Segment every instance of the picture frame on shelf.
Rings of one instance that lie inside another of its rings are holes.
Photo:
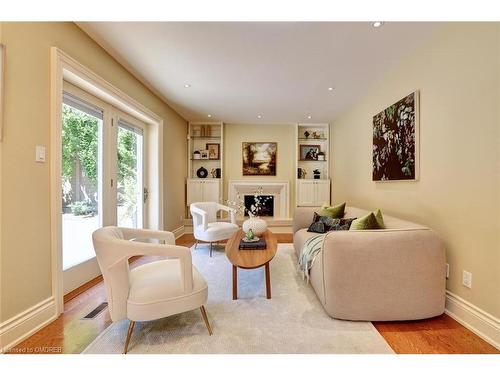
[[[206,146],[206,148],[208,152],[208,158],[212,160],[220,160],[220,144],[218,143],[207,143]]]
[[[209,154],[208,150],[200,150],[200,153],[201,159],[205,160],[209,159]]]
[[[318,155],[321,151],[321,146],[319,145],[307,145],[301,144],[300,147],[300,160],[313,160],[317,161],[318,159]]]

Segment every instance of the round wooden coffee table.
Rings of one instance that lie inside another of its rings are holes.
[[[237,299],[237,268],[249,269],[253,269],[265,266],[266,287],[266,295],[269,300],[271,297],[271,291],[270,276],[269,263],[275,256],[277,249],[277,241],[275,235],[269,230],[259,237],[264,237],[266,242],[266,249],[252,250],[240,250],[239,248],[240,240],[244,237],[244,233],[241,229],[228,240],[225,248],[226,256],[232,264],[233,288],[233,300]]]

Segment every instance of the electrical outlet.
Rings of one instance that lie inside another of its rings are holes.
[[[447,279],[449,278],[450,268],[449,264],[447,262],[446,265],[446,279]]]
[[[463,285],[468,288],[471,288],[472,286],[472,275],[470,272],[463,270]]]

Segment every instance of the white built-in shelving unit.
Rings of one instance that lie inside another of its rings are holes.
[[[330,203],[330,189],[329,166],[330,155],[329,144],[329,124],[298,123],[296,127],[296,206],[319,206],[325,203]],[[314,171],[319,171],[319,174],[315,174]]]
[[[223,176],[223,122],[189,122],[188,127],[187,143],[188,161],[186,199],[187,208],[193,202],[207,201],[220,202],[222,199],[222,188],[221,183]],[[210,147],[217,149],[217,146],[210,145],[218,145],[218,155],[213,153],[207,153]],[[206,170],[206,177],[200,172]],[[207,155],[203,155],[206,151]]]

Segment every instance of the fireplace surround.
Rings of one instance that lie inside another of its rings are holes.
[[[238,194],[242,197],[246,195],[253,195],[257,189],[262,188],[262,195],[273,195],[273,216],[264,216],[264,218],[275,219],[289,219],[289,181],[279,181],[247,180],[230,180],[228,184],[228,199],[231,201],[236,201]],[[243,218],[242,214],[239,218]]]

